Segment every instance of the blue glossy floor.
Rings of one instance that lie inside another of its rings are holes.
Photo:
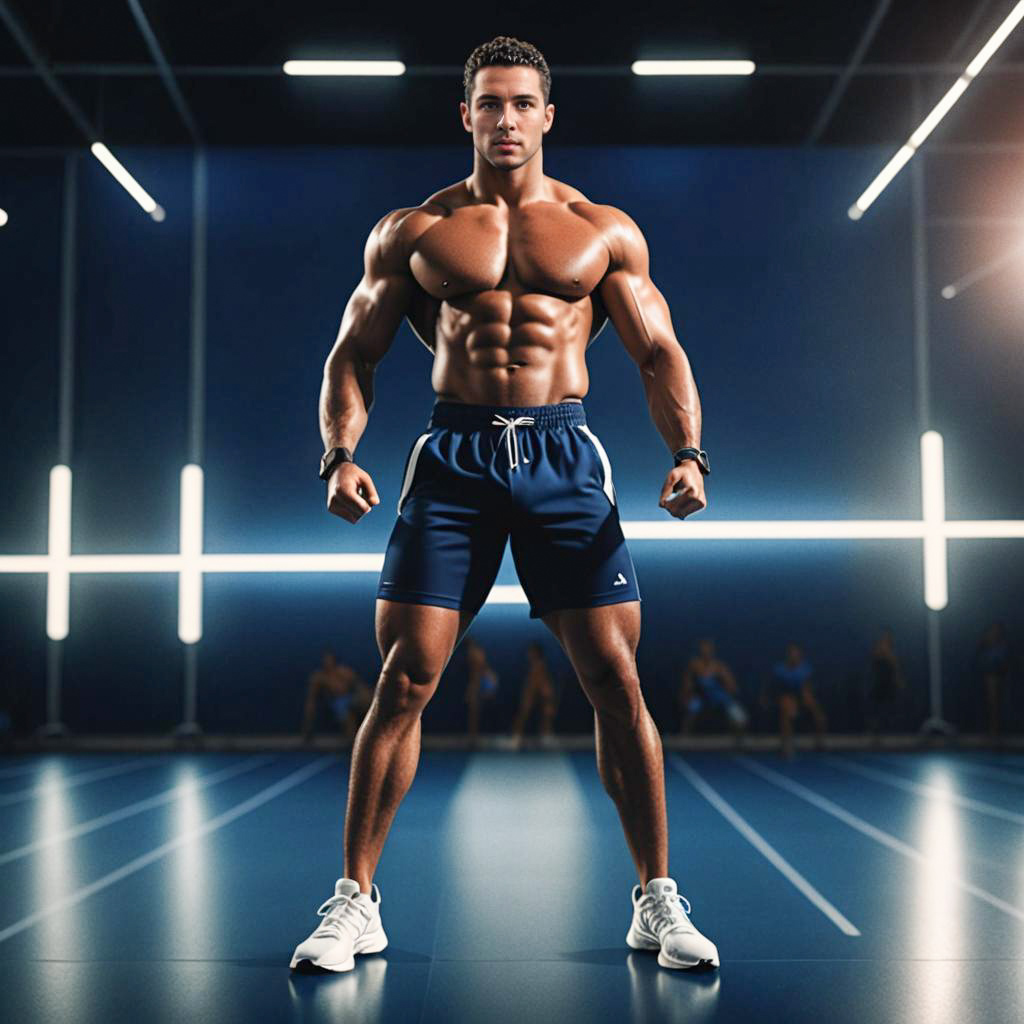
[[[722,969],[705,975],[670,971],[625,946],[633,871],[614,807],[600,786],[591,752],[456,753],[429,751],[395,822],[377,877],[390,946],[344,975],[290,975],[287,964],[294,945],[307,935],[339,872],[346,757],[317,754],[54,754],[0,758],[0,1016],[12,1022],[187,1021],[615,1022],[930,1022],[1020,1022],[1024,1017],[1024,756],[975,753],[800,755],[790,764],[768,755],[666,755],[672,872],[692,903],[694,922],[720,946]]]

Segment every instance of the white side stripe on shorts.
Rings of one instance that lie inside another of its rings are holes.
[[[589,428],[586,424],[577,424],[578,428],[586,434],[594,444],[602,465],[604,477],[603,488],[610,502],[615,506],[615,499],[610,462],[603,446],[598,438]]]
[[[417,461],[422,447],[430,436],[430,432],[422,434],[417,440],[410,455],[405,474],[399,499],[397,505],[397,513],[401,513],[402,504],[413,482]]]

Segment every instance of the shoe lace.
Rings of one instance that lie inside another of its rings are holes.
[[[371,913],[351,895],[340,894],[331,897],[323,903],[316,913],[325,919],[313,934],[317,937],[339,938],[343,929],[348,930],[354,939],[362,933],[370,919]]]
[[[689,919],[691,908],[689,901],[681,894],[660,893],[646,896],[647,905],[646,907],[651,925],[656,934],[660,934],[663,929],[673,930],[678,928],[693,929],[692,924]]]

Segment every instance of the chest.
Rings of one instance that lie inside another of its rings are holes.
[[[466,293],[502,289],[548,292],[576,299],[593,291],[607,270],[609,253],[597,228],[561,205],[533,204],[527,209],[501,214],[491,208],[470,207],[458,210],[426,231],[418,240],[410,267],[423,289],[438,299]]]

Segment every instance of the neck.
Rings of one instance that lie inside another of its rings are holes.
[[[495,167],[482,157],[478,151],[474,150],[474,167],[471,175],[466,182],[467,189],[474,198],[481,202],[496,204],[500,201],[511,207],[518,207],[545,197],[546,191],[541,147],[526,163],[514,169],[506,170]]]

